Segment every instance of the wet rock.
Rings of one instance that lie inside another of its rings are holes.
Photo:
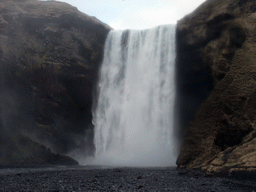
[[[188,15],[177,23],[177,36],[178,54],[177,59],[178,79],[178,94],[183,98],[187,98],[189,102],[196,102],[197,105],[190,108],[185,99],[183,104],[178,107],[180,115],[181,122],[184,114],[186,123],[180,124],[183,135],[184,142],[177,161],[177,165],[182,168],[193,169],[200,168],[210,174],[219,172],[228,173],[234,170],[239,171],[249,171],[255,168],[256,162],[254,150],[256,146],[255,139],[255,125],[256,75],[256,42],[255,23],[256,17],[253,9],[256,5],[256,1],[245,1],[229,0],[225,1],[215,0],[208,0],[192,13]],[[198,72],[203,75],[198,79]],[[187,112],[191,117],[186,119]],[[185,80],[188,74],[190,74],[189,79]]]
[[[34,145],[20,145],[26,148],[16,147],[17,136],[21,135],[31,139],[35,142],[48,147],[55,153],[72,155],[74,158],[78,154],[82,154],[85,156],[93,155],[95,148],[93,142],[92,107],[92,100],[93,86],[97,78],[97,73],[102,57],[105,39],[110,29],[111,28],[95,18],[78,11],[78,9],[66,3],[54,1],[39,1],[35,0],[21,1],[15,1],[9,0],[0,2],[0,96],[1,100],[0,107],[1,120],[0,141],[0,146],[6,146],[6,149],[2,148],[0,151],[11,160],[4,163],[15,163],[16,159],[15,154],[20,154],[22,150],[26,150],[27,154],[33,153],[37,147],[31,147]],[[30,158],[28,154],[24,162],[30,162]],[[62,158],[58,163],[64,163]],[[7,134],[9,139],[4,139]]]

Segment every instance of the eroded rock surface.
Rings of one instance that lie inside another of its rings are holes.
[[[53,1],[21,0],[5,0],[0,2],[0,60],[1,64],[0,73],[0,93],[1,101],[0,105],[1,123],[1,137],[7,135],[9,139],[2,140],[1,143],[4,147],[6,142],[15,143],[16,137],[19,134],[30,138],[35,142],[42,144],[49,148],[55,153],[76,155],[77,154],[91,155],[94,153],[93,134],[92,116],[91,112],[93,85],[97,77],[97,70],[102,59],[104,44],[105,40],[110,28],[95,18],[80,12],[74,7],[65,3]],[[6,150],[2,147],[1,151]],[[31,148],[26,150],[35,150]],[[15,161],[15,157],[11,160]]]
[[[185,97],[187,93],[194,92],[194,97],[197,98],[202,96],[204,101],[197,105],[198,108],[195,115],[191,117],[183,127],[188,127],[185,134],[184,143],[177,161],[179,167],[188,169],[199,168],[208,172],[229,172],[238,170],[255,171],[256,165],[255,151],[256,147],[256,142],[255,125],[256,115],[255,111],[256,105],[256,18],[256,2],[251,0],[208,0],[192,13],[178,22],[177,30],[178,56],[178,76],[177,80],[181,87],[178,91],[181,96]],[[208,86],[202,92],[189,86],[191,82],[195,82],[194,86],[206,83]],[[204,71],[205,76],[202,76],[196,83],[193,79],[198,78],[198,74],[192,72]],[[179,107],[180,118],[182,121],[182,112],[187,113],[191,115],[192,110],[188,112]],[[178,81],[181,79],[187,78],[190,71],[191,81]],[[213,87],[209,86],[212,78]],[[210,94],[204,96],[204,93]]]

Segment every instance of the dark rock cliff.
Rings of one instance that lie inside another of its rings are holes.
[[[195,11],[178,22],[177,29],[177,43],[178,47],[177,66],[177,72],[178,94],[177,106],[179,122],[178,124],[181,128],[179,135],[185,139],[176,164],[181,168],[186,168],[190,169],[199,168],[207,172],[256,171],[256,128],[255,124],[256,120],[255,106],[256,96],[256,8],[256,2],[252,0],[208,0]],[[182,121],[184,115],[185,121]]]
[[[80,12],[76,8],[64,3],[52,1],[22,0],[0,0],[0,101],[0,137],[1,153],[0,163],[18,163],[23,162],[36,163],[37,159],[31,156],[40,156],[43,152],[51,154],[42,144],[56,153],[63,154],[81,154],[85,156],[94,154],[92,115],[91,111],[93,86],[97,77],[97,71],[103,55],[104,42],[110,28],[95,18]],[[48,162],[42,157],[40,163]],[[23,156],[21,151],[26,151],[27,155]],[[43,150],[39,149],[41,145]]]

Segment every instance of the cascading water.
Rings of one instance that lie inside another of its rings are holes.
[[[100,77],[98,87],[98,99],[95,110],[93,113],[93,123],[95,126],[95,137],[96,153],[94,163],[104,165],[150,166],[169,166],[175,164],[174,149],[174,139],[172,138],[173,124],[173,114],[175,91],[174,77],[175,49],[175,32],[176,26],[172,25],[167,25],[145,30],[139,30],[111,31],[108,36],[105,45],[105,50],[103,62],[100,73]]]

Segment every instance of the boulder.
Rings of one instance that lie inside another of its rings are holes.
[[[179,168],[196,169],[200,168],[204,171],[218,173],[222,172],[243,171],[255,171],[256,165],[255,151],[256,145],[256,101],[256,9],[256,2],[252,0],[208,0],[193,12],[178,22],[177,27],[177,81],[178,85],[177,114],[179,130],[178,133],[183,142],[177,162]]]
[[[92,114],[93,86],[96,82],[98,70],[100,64],[103,56],[104,43],[107,35],[111,28],[97,19],[81,12],[77,8],[65,3],[54,1],[20,0],[0,0],[0,96],[1,100],[0,105],[0,110],[1,136],[7,134],[11,139],[4,140],[7,142],[17,140],[20,136],[25,137],[32,142],[38,143],[50,149],[55,153],[67,155],[68,154],[74,157],[78,155],[89,156],[93,155],[95,150],[93,139],[94,132],[92,122]],[[15,158],[11,158],[9,162],[15,162]],[[27,147],[27,151],[36,149]]]
[[[4,138],[2,134],[1,133],[0,140],[1,138],[0,145],[0,167],[11,166],[11,165],[20,166],[22,167],[26,165],[62,165],[78,165],[78,162],[72,158],[64,155],[60,155],[58,154],[52,153],[51,149],[47,148],[44,146],[38,143],[34,142],[29,138],[18,133],[14,134],[13,132],[11,135],[7,134],[5,134]]]

